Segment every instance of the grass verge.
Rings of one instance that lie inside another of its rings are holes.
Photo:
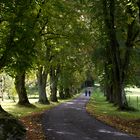
[[[103,95],[100,91],[101,90],[95,90],[91,97],[90,101],[89,102],[86,107],[88,112],[92,115],[94,116],[99,120],[105,122],[105,123],[110,125],[118,129],[133,135],[140,137],[140,112],[138,111],[133,112],[131,111],[120,111],[112,104],[108,103]]]
[[[35,107],[24,107],[20,106],[15,103],[11,102],[3,102],[2,104],[2,108],[3,106],[4,110],[11,114],[20,120],[25,126],[27,131],[26,136],[26,140],[45,140],[47,139],[44,134],[43,132],[42,121],[42,116],[44,112],[56,106],[57,106],[62,103],[66,102],[75,98],[79,96],[79,94],[75,95],[72,98],[63,100],[59,100],[59,102],[55,103],[50,103],[50,105],[45,105],[37,103],[37,100],[29,99],[30,101],[34,106]]]
[[[41,112],[45,110],[48,110],[62,103],[70,100],[77,97],[78,96],[80,95],[78,93],[76,96],[75,94],[72,98],[68,99],[60,100],[57,102],[52,102],[48,105],[38,103],[38,99],[35,99],[29,98],[30,103],[34,106],[32,107],[25,107],[17,105],[18,104],[12,101],[6,101],[1,103],[3,109],[17,118],[19,118],[27,116],[32,114],[33,113]]]

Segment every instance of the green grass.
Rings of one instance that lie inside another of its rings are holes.
[[[126,94],[128,102],[128,104],[136,109],[140,110],[140,88],[135,88],[137,87],[133,88],[126,88]]]
[[[138,96],[131,95],[133,96],[129,95],[127,95],[127,98],[129,106],[131,106],[138,110],[140,110],[140,97]]]
[[[30,103],[31,103],[36,106],[34,107],[26,107],[18,106],[16,102],[15,104],[12,100],[5,100],[5,101],[1,103],[2,107],[4,110],[18,118],[20,118],[26,116],[27,116],[33,113],[40,112],[42,111],[51,109],[51,108],[56,106],[62,103],[77,97],[78,96],[80,95],[78,94],[74,96],[73,97],[73,98],[65,100],[59,100],[59,102],[57,103],[50,103],[50,105],[46,105],[40,104],[36,101],[38,101],[38,99],[29,98],[31,99],[29,99]]]
[[[59,104],[60,103],[52,103],[49,105],[44,105],[37,103],[31,103],[36,106],[34,107],[25,107],[19,106],[15,103],[11,102],[7,102],[2,103],[2,106],[4,110],[18,118],[26,116],[31,114],[32,113],[36,112],[40,112],[44,110],[47,110]]]
[[[102,115],[115,116],[127,119],[136,119],[140,118],[140,111],[134,111],[136,112],[128,111],[119,111],[116,106],[115,106],[112,104],[107,102],[104,96],[99,90],[95,90],[92,96],[91,97],[90,101],[87,105],[87,109],[91,112],[94,112],[95,115]]]

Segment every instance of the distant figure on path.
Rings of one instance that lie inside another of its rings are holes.
[[[87,90],[85,90],[85,96],[87,96]]]
[[[89,97],[91,95],[91,91],[89,89]]]

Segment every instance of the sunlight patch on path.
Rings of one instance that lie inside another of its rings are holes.
[[[128,135],[124,133],[118,132],[109,131],[104,129],[101,129],[97,131],[103,133],[113,134],[117,136],[128,136]]]

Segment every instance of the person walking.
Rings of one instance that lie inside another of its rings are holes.
[[[88,94],[89,92],[89,97],[91,95],[91,91],[89,90]]]
[[[85,90],[85,96],[87,96],[87,90]]]

